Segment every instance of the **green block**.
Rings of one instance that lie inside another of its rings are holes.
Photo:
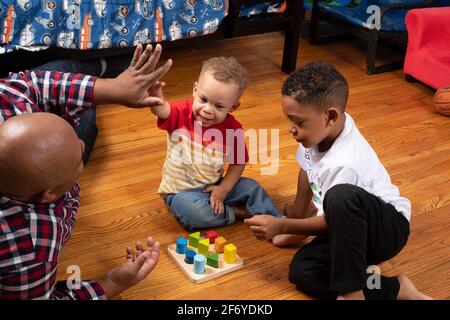
[[[218,254],[216,253],[211,254],[213,255],[207,256],[207,265],[211,266],[215,268],[217,268],[219,267],[218,258]]]
[[[199,241],[198,242],[198,254],[201,254],[205,256],[208,256],[209,250],[209,238],[205,238],[207,239],[203,239]]]
[[[189,235],[189,245],[193,247],[197,248],[200,237],[200,232],[196,232]]]

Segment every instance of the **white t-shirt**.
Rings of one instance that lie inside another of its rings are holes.
[[[386,202],[391,204],[409,220],[411,213],[411,204],[409,200],[401,196],[397,187],[392,184],[390,177],[375,152],[359,131],[350,115],[346,113],[346,119],[344,129],[334,142],[331,148],[327,151],[322,153],[318,151],[318,146],[311,148],[304,148],[300,143],[296,156],[296,158],[302,169],[307,173],[309,182],[313,193],[313,201],[318,210],[318,215],[323,215],[323,200],[327,191],[336,184],[351,184],[362,188]]]

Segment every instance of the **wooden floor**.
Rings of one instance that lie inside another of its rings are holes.
[[[81,206],[73,236],[63,250],[58,277],[65,280],[69,276],[65,272],[69,265],[80,265],[83,279],[94,279],[124,261],[124,248],[138,240],[142,241],[151,234],[162,244],[160,260],[152,274],[138,285],[121,294],[120,299],[310,299],[287,280],[290,261],[297,248],[275,248],[268,242],[254,240],[250,231],[242,222],[217,230],[237,245],[245,264],[243,269],[204,284],[192,284],[170,259],[165,249],[179,237],[187,234],[168,211],[156,191],[159,184],[166,147],[166,133],[157,129],[155,117],[147,110],[135,110],[117,106],[103,106],[98,108],[98,122],[100,133],[91,159],[81,179]],[[419,83],[406,83],[402,70],[371,76],[366,76],[364,46],[357,42],[349,41],[312,47],[302,39],[298,59],[298,66],[320,58],[335,64],[348,80],[351,88],[347,111],[352,115],[361,131],[374,148],[403,195],[411,199],[413,207],[411,233],[408,244],[397,257],[382,264],[383,274],[390,275],[404,273],[412,279],[419,289],[437,299],[450,299],[450,118],[433,113],[431,101],[434,92]],[[193,48],[176,48],[164,51],[164,58],[172,57],[175,65],[166,77],[166,97],[172,99],[189,98],[203,59],[220,55],[233,55],[249,70],[251,82],[241,101],[241,108],[234,113],[246,129],[280,129],[280,168],[276,176],[261,176],[259,165],[249,165],[244,174],[257,180],[264,186],[279,208],[292,201],[296,191],[297,164],[294,157],[297,145],[288,133],[288,124],[280,109],[280,87],[287,74],[280,72],[283,38],[278,32],[265,35],[215,42]]]

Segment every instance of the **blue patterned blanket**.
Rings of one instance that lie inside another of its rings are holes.
[[[228,0],[79,0],[0,0],[0,18],[2,25],[0,47],[0,53],[10,52],[18,49],[39,50],[54,46],[73,49],[98,49],[114,47],[126,47],[153,42],[172,41],[179,39],[194,37],[215,32],[228,11]]]

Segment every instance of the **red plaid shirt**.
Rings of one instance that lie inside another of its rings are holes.
[[[60,251],[71,235],[79,205],[79,186],[77,183],[56,202],[32,204],[15,201],[0,195],[0,299],[103,299],[107,297],[100,285],[94,281],[83,281],[73,288],[64,281],[56,282],[56,276]],[[0,125],[9,118],[19,114],[37,112],[49,112],[58,114],[74,126],[78,125],[81,116],[92,104],[93,88],[96,78],[91,76],[45,71],[14,74],[5,79],[0,79]]]

